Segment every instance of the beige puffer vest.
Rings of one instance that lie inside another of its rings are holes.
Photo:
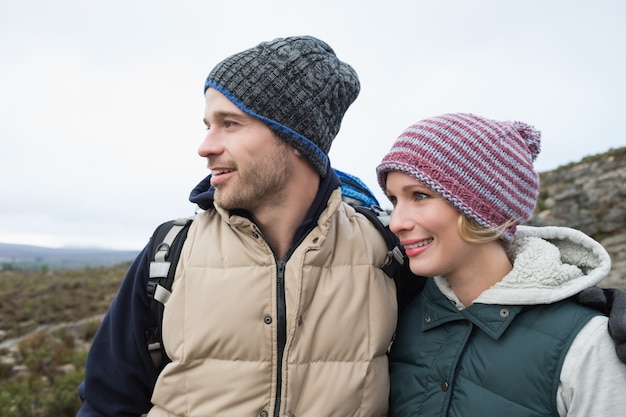
[[[386,255],[386,246],[378,232],[367,219],[342,202],[338,190],[332,196],[317,225],[296,248],[284,266],[286,313],[286,342],[281,369],[277,369],[278,354],[277,333],[277,263],[272,252],[252,222],[239,216],[229,216],[221,210],[210,210],[198,216],[190,229],[177,270],[172,295],[165,309],[163,342],[171,360],[159,376],[152,398],[154,405],[148,416],[221,416],[236,417],[273,416],[276,403],[277,381],[281,381],[280,416],[311,417],[383,416],[387,414],[389,386],[387,350],[396,326],[397,307],[394,282],[379,269]]]

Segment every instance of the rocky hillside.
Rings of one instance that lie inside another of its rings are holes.
[[[602,285],[626,287],[626,146],[606,153],[587,157],[579,162],[563,166],[555,170],[541,173],[541,186],[540,197],[535,215],[528,224],[533,225],[548,225],[567,226],[581,230],[603,244],[612,258],[613,269],[609,279]]]

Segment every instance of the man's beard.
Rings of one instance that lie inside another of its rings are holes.
[[[241,209],[250,212],[254,212],[258,209],[265,206],[275,206],[284,190],[286,184],[290,177],[292,169],[287,147],[283,146],[278,146],[273,158],[260,158],[245,169],[237,169],[236,176],[225,184],[217,186],[214,195],[214,199],[217,205],[227,210]]]

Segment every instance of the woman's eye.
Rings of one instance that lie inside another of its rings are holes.
[[[423,200],[429,197],[429,195],[421,192],[416,192],[414,195],[415,200],[419,201],[422,200]]]

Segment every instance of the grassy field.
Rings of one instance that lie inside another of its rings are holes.
[[[79,404],[76,389],[84,374],[84,363],[89,344],[99,325],[99,319],[106,311],[117,290],[129,265],[120,265],[116,267],[61,271],[0,271],[0,359],[0,416],[7,417],[64,417],[75,416]]]

